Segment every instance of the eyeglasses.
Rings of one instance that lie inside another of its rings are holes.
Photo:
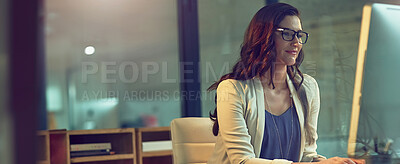
[[[309,34],[308,33],[303,31],[299,31],[297,32],[291,29],[287,28],[277,28],[277,31],[281,32],[281,33],[283,40],[288,41],[292,41],[296,35],[298,39],[300,44],[305,44],[307,42]]]

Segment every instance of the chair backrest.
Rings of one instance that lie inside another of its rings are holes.
[[[171,125],[171,134],[173,150],[173,156],[174,164],[197,164],[206,163],[209,158],[214,150],[216,139],[212,132],[212,126],[213,122],[209,118],[193,117],[189,117],[185,118],[179,118],[172,120]]]

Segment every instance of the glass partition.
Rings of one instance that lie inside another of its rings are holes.
[[[316,0],[298,1],[280,0],[279,2],[289,3],[300,10],[304,30],[310,33],[310,37],[307,43],[303,48],[305,54],[305,58],[301,67],[302,72],[313,76],[319,84],[321,100],[321,107],[318,126],[318,132],[319,136],[318,145],[318,152],[329,157],[332,156],[347,156],[347,142],[349,131],[352,98],[353,92],[358,43],[361,22],[362,6],[369,1],[358,0],[349,2],[344,0],[334,1],[320,1]],[[215,107],[214,100],[214,92],[208,93],[205,90],[222,75],[229,71],[238,58],[240,47],[245,30],[252,17],[258,9],[265,5],[265,1],[252,1],[244,2],[219,0],[215,1],[199,0],[199,19],[202,88],[203,93],[202,106],[203,116],[208,116],[209,111],[213,111]]]
[[[306,46],[302,47],[305,53],[305,58],[301,67],[302,72],[311,75],[317,80],[320,89],[321,105],[318,126],[318,153],[322,154],[328,157],[338,156],[347,157],[347,142],[349,130],[353,91],[355,75],[355,71],[361,22],[362,6],[368,1],[360,0],[355,0],[350,2],[345,0],[337,0],[319,1],[315,0],[301,1],[297,1],[281,0],[280,2],[288,3],[294,6],[300,10],[302,19],[303,29],[309,32],[310,36]]]
[[[153,1],[141,0],[118,0],[114,1],[102,0],[57,0],[55,1],[46,1],[46,47],[47,79],[47,106],[50,122],[50,128],[85,129],[94,129],[128,127],[169,126],[169,122],[174,118],[180,117],[180,100],[179,95],[177,9],[176,0]]]

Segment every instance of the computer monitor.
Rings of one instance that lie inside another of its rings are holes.
[[[396,156],[400,155],[400,121],[400,6],[386,4],[372,3],[364,6],[363,11],[360,35],[357,64],[354,90],[350,130],[348,142],[348,155],[351,157],[356,157],[369,151],[369,153],[376,153],[377,150],[380,153],[391,153]]]

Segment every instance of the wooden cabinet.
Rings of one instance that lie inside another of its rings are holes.
[[[69,154],[67,148],[67,134],[66,130],[52,130],[48,131],[42,130],[44,131],[38,131],[37,134],[36,146],[37,150],[36,152],[37,154],[37,164],[68,164],[68,157],[67,155]]]
[[[67,131],[64,129],[62,130],[51,130],[49,131],[50,153],[50,163],[53,164],[68,164],[69,162],[69,153],[68,148],[69,146],[67,141],[68,139]]]
[[[47,131],[38,131],[36,137],[36,147],[37,149],[36,153],[36,158],[37,164],[50,164],[50,147],[49,136],[49,132]]]
[[[172,164],[172,146],[169,127],[157,127],[153,128],[138,128],[108,129],[86,130],[70,130],[72,131],[63,130],[37,131],[37,145],[38,150],[37,159],[37,164],[72,164],[76,163],[83,164],[162,164]],[[92,144],[94,143],[111,143],[111,151],[115,153],[111,155],[100,155],[94,156],[74,157],[70,157],[70,148],[72,144]],[[148,143],[153,144],[152,149],[143,149],[143,145],[148,146]]]
[[[68,131],[68,145],[75,144],[103,143],[111,143],[112,150],[116,154],[110,155],[79,157],[70,158],[70,163],[93,164],[136,164],[135,135],[135,128],[126,128],[124,129],[110,129],[88,130],[76,130]],[[71,146],[68,146],[68,153]]]
[[[168,146],[168,142],[171,143],[170,131],[170,127],[156,127],[152,128],[137,128],[136,131],[137,158],[138,164],[172,164],[172,145]],[[150,142],[156,143],[160,141],[164,144],[160,144],[158,148],[153,150],[146,151],[146,149],[143,149],[143,143]]]
[[[71,130],[73,131],[60,130],[38,131],[37,134],[37,164],[69,164],[73,163],[86,164],[136,164],[136,151],[135,128],[126,128],[124,129],[110,129],[88,130]],[[79,157],[70,157],[70,144],[87,144],[91,143],[111,143],[112,148],[111,150],[116,154],[108,155]]]

